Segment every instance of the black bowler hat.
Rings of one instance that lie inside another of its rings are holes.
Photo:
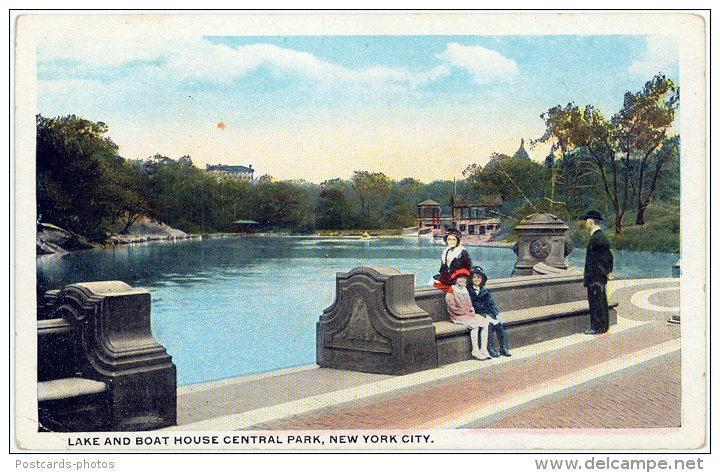
[[[592,219],[597,221],[601,221],[604,219],[603,218],[599,212],[594,210],[591,210],[587,212],[580,218],[583,220]]]

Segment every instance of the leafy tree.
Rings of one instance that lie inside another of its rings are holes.
[[[383,206],[382,204],[387,197],[393,182],[391,179],[382,173],[374,173],[366,171],[355,171],[351,179],[353,187],[361,203],[361,213],[369,216],[372,220],[379,221],[381,218]]]
[[[547,189],[548,185],[551,181],[551,172],[544,166],[529,159],[521,159],[500,154],[494,154],[485,168],[480,168],[471,174],[467,179],[475,195],[500,195],[503,200],[504,213],[514,213],[519,206],[526,203],[533,207],[537,201],[545,199],[548,194]]]
[[[644,89],[635,94],[626,93],[623,107],[610,121],[590,104],[583,109],[571,103],[564,107],[557,106],[540,116],[545,120],[546,132],[539,141],[553,141],[553,149],[565,153],[581,147],[588,152],[598,169],[603,188],[615,211],[615,230],[618,235],[622,233],[624,215],[631,204],[631,190],[635,188],[638,210],[637,224],[643,225],[646,207],[652,202],[654,194],[652,182],[658,180],[663,167],[672,157],[672,148],[667,148],[662,153],[656,152],[666,142],[679,105],[679,89],[673,81],[660,74],[645,84]],[[632,183],[634,167],[637,171]]]
[[[453,181],[444,181],[438,180],[427,184],[424,188],[424,195],[418,198],[418,203],[427,199],[432,199],[441,205],[441,210],[443,215],[450,215],[450,204],[451,200],[454,195],[465,195],[471,190],[471,186],[467,185],[469,180]]]
[[[570,217],[574,218],[588,208],[604,210],[605,200],[598,197],[604,197],[602,189],[598,188],[599,177],[598,172],[585,149],[577,149],[562,155],[557,159],[551,154],[546,160],[546,165],[550,170],[550,187],[549,194],[546,198],[550,204],[549,212],[557,212],[559,207],[565,210]]]
[[[158,220],[162,219],[154,200],[148,195],[149,183],[149,178],[135,163],[128,161],[123,161],[118,167],[114,176],[107,186],[113,196],[115,196],[117,213],[114,219],[122,221],[123,226],[120,233],[125,235],[139,218],[148,217]]]
[[[249,181],[229,178],[229,179],[220,179],[217,185],[218,190],[217,194],[219,211],[224,214],[218,218],[221,220],[221,228],[225,230],[234,230],[230,224],[235,221],[240,220],[247,220],[251,212],[248,200],[252,192],[252,185]]]
[[[417,224],[417,203],[411,194],[406,193],[407,185],[405,187],[393,186],[390,191],[386,200],[383,225],[384,228],[403,228],[413,226]]]
[[[109,129],[103,122],[96,123],[73,115],[56,118],[48,118],[36,115],[36,180],[37,202],[39,218],[95,240],[103,240],[109,225],[118,213],[118,198],[108,187],[124,160],[117,155],[118,147],[108,138],[103,136]]]
[[[302,211],[303,207],[302,202],[305,192],[296,186],[283,182],[265,182],[257,185],[254,189],[251,200],[255,214],[253,219],[259,222],[262,226],[277,229],[292,229],[302,225],[303,219]]]
[[[679,136],[668,137],[664,138],[662,144],[648,156],[648,159],[641,159],[639,175],[637,179],[638,186],[636,194],[637,196],[637,212],[636,225],[644,225],[646,211],[656,197],[661,178],[661,174],[665,168],[668,162],[679,162]]]
[[[175,228],[192,233],[200,233],[213,232],[229,226],[229,215],[224,221],[218,219],[218,206],[222,201],[220,194],[220,185],[214,177],[195,167],[186,159],[176,161],[158,154],[140,164],[141,169],[147,174],[149,180],[148,191],[148,198],[154,201],[162,221]]]
[[[317,228],[324,229],[340,230],[350,228],[352,225],[353,214],[351,205],[346,196],[342,191],[334,187],[324,188],[320,193],[320,201],[317,208]]]

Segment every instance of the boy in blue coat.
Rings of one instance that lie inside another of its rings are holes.
[[[508,349],[508,339],[503,317],[500,313],[490,292],[484,287],[487,280],[487,276],[482,268],[475,265],[472,269],[472,285],[469,285],[468,290],[475,313],[487,317],[488,322],[488,352],[492,357],[507,356],[511,356]],[[495,333],[497,336],[500,354],[494,348]]]

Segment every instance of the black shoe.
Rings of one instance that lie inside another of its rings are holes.
[[[600,333],[592,329],[590,329],[586,331],[585,330],[584,334],[591,335],[595,335]]]
[[[507,333],[505,325],[502,323],[498,323],[494,328],[494,329],[498,336],[498,340],[500,345],[499,349],[501,355],[506,357],[510,357]]]
[[[488,346],[487,350],[491,357],[496,358],[500,356],[500,354],[491,347]]]

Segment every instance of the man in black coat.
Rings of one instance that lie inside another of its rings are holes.
[[[591,328],[584,333],[592,335],[608,332],[609,324],[608,304],[606,290],[607,280],[612,279],[613,263],[613,256],[610,250],[608,239],[601,230],[600,224],[603,219],[598,211],[589,211],[582,217],[586,222],[591,234],[587,249],[584,272],[584,285],[587,289],[590,313]]]

